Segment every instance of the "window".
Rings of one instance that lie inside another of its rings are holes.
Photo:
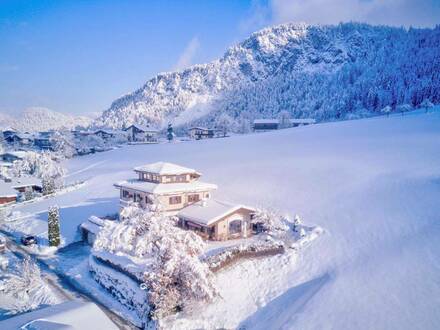
[[[242,225],[242,221],[240,220],[234,220],[229,223],[229,234],[236,234],[241,233]]]
[[[142,196],[140,194],[136,193],[134,195],[134,202],[139,202],[143,200]]]
[[[173,196],[169,198],[169,204],[180,204],[182,199],[181,196]]]
[[[195,202],[199,201],[200,200],[199,195],[200,194],[190,194],[192,195],[188,195],[188,202],[192,203]]]
[[[123,198],[130,198],[131,197],[129,192],[127,190],[123,190]]]

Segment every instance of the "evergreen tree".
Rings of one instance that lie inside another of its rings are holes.
[[[58,206],[53,206],[49,208],[48,215],[48,235],[49,245],[52,246],[58,246],[60,243],[60,221],[59,210]]]
[[[170,143],[174,138],[174,133],[173,128],[171,123],[168,124],[167,133],[167,138]]]
[[[56,186],[55,179],[49,176],[45,176],[42,180],[42,189],[43,195],[48,195],[54,193],[56,189]]]

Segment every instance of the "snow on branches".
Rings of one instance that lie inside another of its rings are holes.
[[[177,227],[175,219],[164,214],[157,205],[152,205],[147,209],[141,209],[134,204],[122,209],[120,222],[108,222],[99,233],[94,244],[94,251],[106,251],[116,254],[123,254],[143,260],[147,267],[143,277],[151,310],[148,316],[150,319],[159,320],[165,316],[185,307],[189,301],[210,301],[216,296],[217,292],[213,282],[213,276],[207,265],[198,258],[203,253],[204,243],[200,237],[192,232],[183,230]]]
[[[2,280],[0,285],[2,293],[9,296],[14,297],[15,305],[9,308],[12,314],[26,312],[34,309],[43,304],[52,304],[57,302],[50,289],[44,281],[43,281],[39,267],[32,261],[28,258],[25,258],[16,268],[18,269],[14,272],[6,273]]]
[[[286,223],[287,219],[274,210],[270,209],[258,208],[252,218],[251,223],[256,225],[260,227],[260,230],[268,233],[283,232],[289,229]]]
[[[37,177],[42,179],[43,194],[49,194],[54,192],[58,187],[62,186],[61,178],[65,175],[66,171],[64,167],[57,161],[53,160],[51,152],[44,152],[40,153],[28,151],[23,159],[14,161],[14,162],[9,174],[15,177],[20,177],[28,175]]]

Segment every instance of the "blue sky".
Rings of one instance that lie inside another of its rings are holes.
[[[101,111],[107,108],[114,99],[139,87],[158,72],[182,68],[195,63],[207,62],[222,55],[227,47],[245,38],[251,32],[265,26],[290,21],[304,21],[310,23],[334,23],[351,20],[364,21],[376,24],[431,26],[440,22],[440,0],[391,0],[387,1],[371,0],[216,0],[194,1],[74,0],[38,0],[0,0],[0,111],[13,114],[32,106],[42,106],[56,111],[76,113],[88,113]]]

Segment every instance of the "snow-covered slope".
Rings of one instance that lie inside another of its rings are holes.
[[[416,106],[428,98],[434,103],[440,103],[440,27],[433,29],[402,29],[349,23],[336,26],[310,26],[303,24],[285,24],[265,29],[255,33],[241,43],[228,49],[222,58],[207,64],[193,66],[183,71],[162,73],[151,79],[141,88],[114,101],[96,122],[97,125],[119,127],[135,122],[163,127],[170,120],[176,125],[210,123],[223,112],[236,119],[236,131],[245,131],[251,120],[257,117],[275,117],[281,110],[287,110],[295,117],[312,117],[318,120],[328,120],[367,115],[378,112],[387,105],[394,107],[401,104]]]
[[[74,116],[53,111],[46,108],[38,107],[32,107],[26,109],[15,117],[0,113],[0,128],[4,128],[11,127],[23,132],[26,131],[30,132],[51,130],[52,129],[72,129],[78,126],[83,127],[88,127],[92,121],[91,118],[83,116]]]
[[[306,223],[320,225],[326,232],[296,256],[277,256],[260,260],[250,260],[219,273],[218,284],[223,299],[168,320],[166,328],[185,329],[206,328],[289,329],[439,329],[440,265],[440,108],[434,113],[415,112],[410,114],[321,124],[260,134],[252,134],[212,140],[130,146],[108,152],[71,159],[67,163],[70,172],[69,181],[89,179],[80,189],[50,199],[15,207],[17,220],[6,223],[9,228],[14,228],[18,237],[24,232],[36,234],[44,239],[47,234],[47,207],[56,204],[61,207],[61,231],[66,244],[80,238],[76,227],[92,215],[103,216],[117,211],[119,195],[112,183],[134,176],[132,167],[159,161],[169,161],[202,171],[204,180],[218,184],[219,188],[214,197],[250,205],[272,206],[291,215],[298,212]]]

